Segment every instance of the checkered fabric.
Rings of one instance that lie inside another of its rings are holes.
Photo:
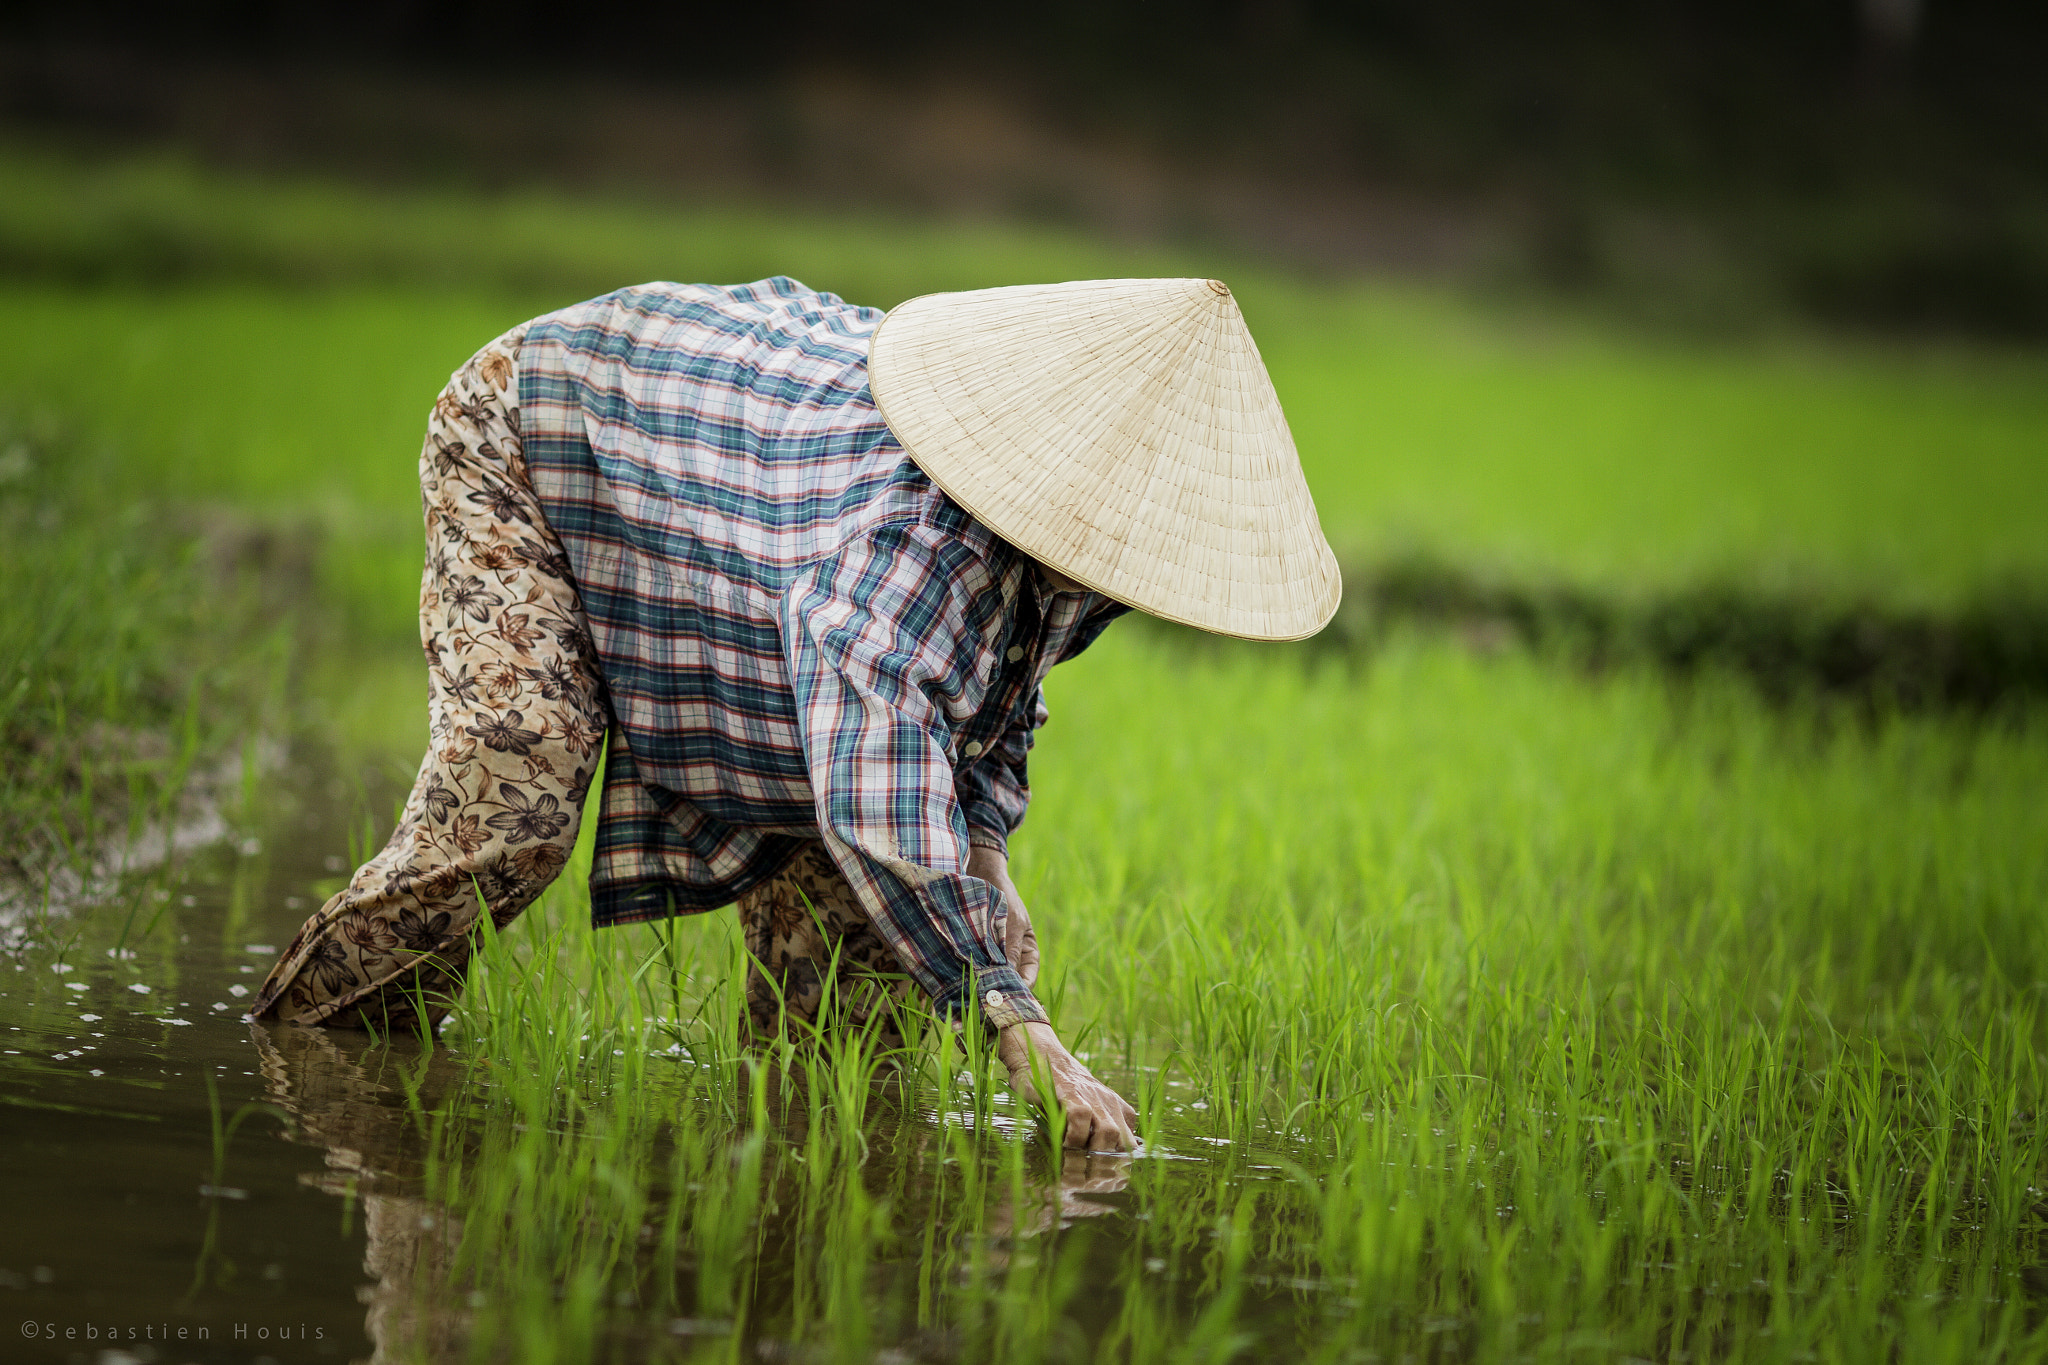
[[[779,277],[733,288],[659,283],[629,288],[534,320],[519,351],[518,384],[525,458],[537,496],[570,561],[608,691],[613,722],[592,882],[594,917],[600,926],[724,906],[783,867],[807,839],[821,839],[889,946],[939,1008],[956,1013],[970,997],[993,1025],[1046,1017],[1004,955],[1001,895],[963,870],[970,841],[1004,848],[1030,800],[1025,760],[1045,713],[1040,685],[1051,666],[1082,651],[1124,607],[1090,592],[1053,593],[1028,558],[983,527],[921,474],[878,414],[866,382],[867,339],[883,315]]]

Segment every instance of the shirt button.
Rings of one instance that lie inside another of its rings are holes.
[[[1023,658],[1025,651],[1021,646],[1013,645],[1007,650],[1006,657],[1011,662],[1017,662]]]
[[[984,745],[978,741],[972,741],[964,746],[964,753],[971,758],[979,755],[984,750]]]
[[[986,993],[984,1000],[988,1008],[993,1009],[1000,1008],[1004,1002],[1004,998],[998,990],[991,990]]]

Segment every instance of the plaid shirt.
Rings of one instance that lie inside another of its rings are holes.
[[[1051,593],[1029,559],[986,529],[928,481],[882,422],[866,385],[867,342],[882,315],[780,277],[734,288],[660,283],[626,289],[535,320],[519,351],[520,423],[529,475],[572,567],[609,693],[612,723],[592,885],[594,921],[606,925],[716,908],[778,871],[804,839],[821,839],[896,955],[942,1011],[958,1011],[970,990],[992,1025],[1046,1017],[1004,955],[1000,893],[963,871],[970,842],[1003,849],[1029,803],[1026,757],[1045,714],[1040,683],[1053,664],[1081,652],[1124,607],[1092,593]]]

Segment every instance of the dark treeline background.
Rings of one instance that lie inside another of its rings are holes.
[[[1546,286],[1643,299],[1738,299],[1851,323],[2048,336],[2048,6],[1993,0],[1218,0],[1167,6],[1123,0],[1056,0],[1020,7],[792,2],[760,7],[405,0],[88,3],[10,8],[0,116],[18,127],[190,132],[191,86],[237,90],[276,155],[383,139],[385,160],[429,146],[462,160],[453,114],[407,120],[391,110],[454,89],[500,91],[499,126],[516,126],[536,170],[604,161],[606,140],[638,146],[624,114],[598,117],[596,90],[631,85],[650,119],[667,91],[702,131],[714,102],[744,111],[726,137],[698,136],[707,165],[722,156],[831,193],[894,183],[895,198],[917,200],[916,178],[874,144],[905,141],[889,91],[952,90],[920,115],[944,124],[963,90],[997,101],[1036,131],[1034,147],[1117,147],[1110,158],[1042,155],[1038,171],[1010,162],[1004,207],[1049,218],[1116,219],[1105,182],[1164,165],[1183,187],[1226,179],[1272,212],[1224,214],[1239,241],[1293,243],[1309,256],[1508,272]],[[349,74],[380,89],[381,122],[334,112]],[[822,104],[802,93],[824,87],[863,93]],[[950,176],[934,175],[921,193],[944,201]],[[1146,218],[1175,231],[1202,215]]]

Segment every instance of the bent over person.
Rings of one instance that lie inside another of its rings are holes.
[[[1038,945],[1007,868],[1007,845],[1030,803],[1026,758],[1046,713],[1040,684],[1128,608],[1247,639],[1296,639],[1320,629],[1337,607],[1340,583],[1270,381],[1228,288],[1204,279],[1094,281],[931,295],[882,313],[776,278],[734,288],[660,283],[623,290],[514,327],[458,370],[434,407],[420,464],[428,543],[420,606],[431,693],[431,745],[391,842],[305,925],[267,977],[252,1012],[318,1026],[433,1027],[459,992],[483,913],[506,925],[561,871],[604,752],[591,898],[598,927],[736,905],[750,959],[745,1027],[756,1041],[792,1025],[886,1027],[887,1005],[914,992],[940,1013],[990,1028],[1015,1083],[1028,1086],[1031,1050],[1044,1059],[1074,1146],[1129,1148],[1136,1114],[1062,1047],[1034,993]]]

